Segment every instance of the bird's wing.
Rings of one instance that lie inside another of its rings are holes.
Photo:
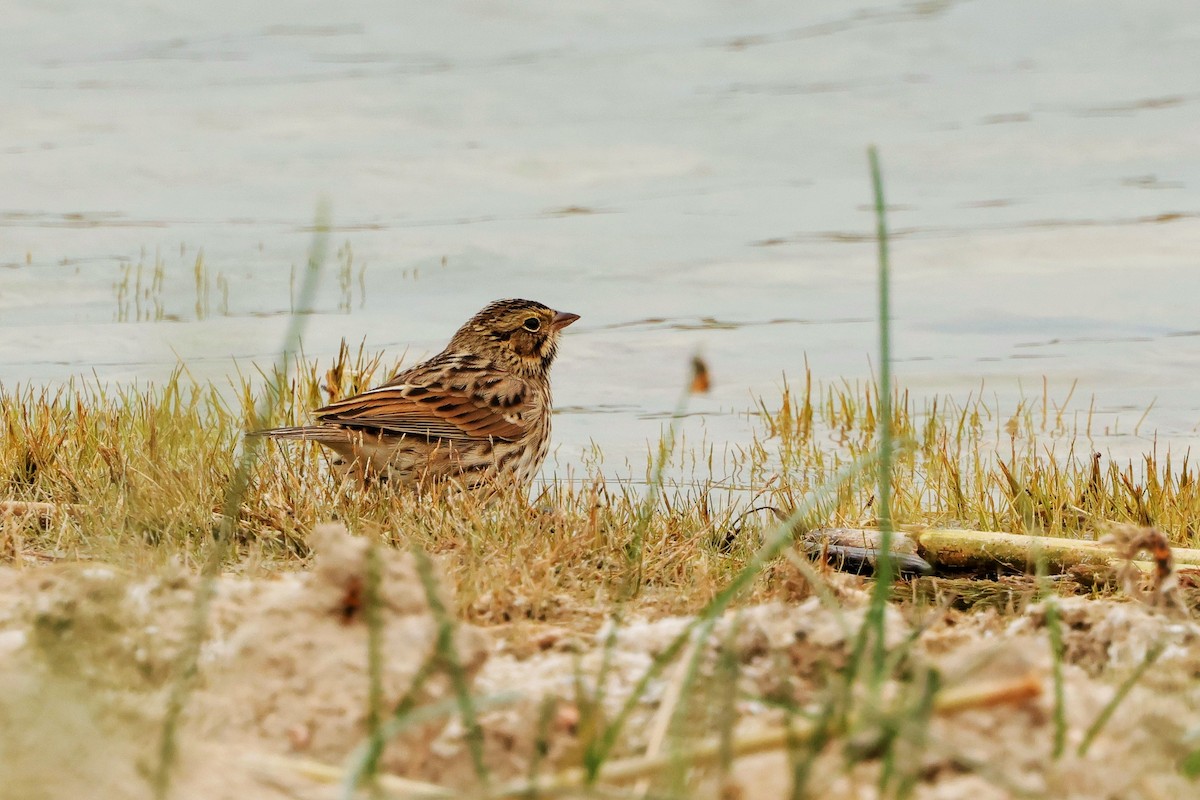
[[[314,412],[321,422],[377,431],[462,440],[516,440],[526,433],[531,399],[527,388],[505,377],[486,387],[473,380],[454,380],[452,384],[394,382],[329,405]],[[507,384],[508,392],[496,391],[500,384]]]

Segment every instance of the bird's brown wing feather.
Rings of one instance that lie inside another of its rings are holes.
[[[392,383],[329,405],[314,412],[320,422],[372,430],[460,440],[517,440],[527,431],[523,421],[523,399],[494,408],[487,405],[487,396],[472,391],[466,386],[459,392],[459,385],[449,388],[434,384]]]

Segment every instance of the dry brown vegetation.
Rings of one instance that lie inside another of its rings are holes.
[[[734,478],[718,483],[665,483],[653,492],[654,512],[639,524],[653,470],[648,463],[645,481],[613,481],[596,472],[534,488],[533,514],[520,504],[481,507],[468,501],[430,502],[380,486],[368,490],[334,479],[319,447],[272,444],[254,466],[226,566],[283,568],[304,563],[307,533],[319,522],[338,519],[354,531],[452,557],[464,611],[482,595],[523,597],[533,618],[553,596],[593,606],[597,599],[620,599],[635,535],[644,539],[640,570],[646,594],[664,594],[672,611],[696,609],[745,564],[772,517],[742,512],[765,504],[788,511],[838,471],[872,454],[878,404],[872,385],[817,385],[807,376],[756,412],[761,432],[743,452],[725,455]],[[254,381],[230,389],[192,383],[182,371],[159,387],[100,387],[80,382],[55,389],[17,387],[0,393],[0,497],[12,504],[0,518],[0,551],[9,559],[99,559],[123,565],[179,558],[194,564],[213,536],[246,428],[302,420],[305,410],[382,380],[381,356],[343,351],[331,365],[305,364],[261,422],[253,423]],[[896,397],[893,424],[901,447],[892,472],[892,513],[896,523],[1092,538],[1109,523],[1156,524],[1178,545],[1191,546],[1200,502],[1194,466],[1149,455],[1139,464],[1108,462],[1091,452],[1086,431],[1071,430],[1046,399],[1003,413],[976,400],[963,408],[939,399],[919,408],[906,393]],[[823,499],[808,524],[868,526],[876,522],[874,483],[857,480]],[[1047,457],[1044,441],[1075,442],[1066,458]]]

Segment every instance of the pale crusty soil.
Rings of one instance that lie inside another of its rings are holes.
[[[886,624],[891,645],[919,631],[912,659],[937,668],[944,686],[967,686],[1033,674],[1044,688],[1039,698],[936,716],[912,757],[920,760],[917,798],[1160,798],[1195,796],[1200,789],[1180,771],[1180,763],[1200,742],[1200,628],[1195,621],[1128,602],[1068,598],[1061,601],[1065,641],[1066,751],[1053,760],[1052,665],[1042,606],[1017,614],[890,608]],[[172,670],[191,619],[196,578],[189,574],[133,576],[105,566],[73,564],[0,570],[0,799],[147,797]],[[180,760],[171,795],[176,798],[334,798],[342,790],[299,769],[301,758],[340,768],[364,740],[367,716],[367,628],[362,610],[367,544],[329,525],[314,532],[315,563],[312,570],[259,579],[219,578],[197,680],[179,739]],[[475,698],[489,698],[480,714],[485,762],[494,783],[525,777],[535,750],[544,751],[542,774],[578,764],[583,743],[600,720],[612,720],[652,661],[690,621],[681,617],[642,618],[632,608],[618,624],[579,623],[585,616],[481,628],[458,623],[453,643]],[[777,698],[804,706],[816,699],[829,671],[844,664],[865,609],[866,592],[857,578],[830,576],[838,607],[832,610],[815,598],[742,608],[719,621],[700,652],[697,685],[707,699],[686,712],[697,737],[716,731],[716,706],[730,696],[728,660],[736,661],[736,732],[743,736],[781,721]],[[411,554],[382,551],[383,708],[396,705],[433,651],[439,633]],[[386,772],[471,792],[477,781],[460,719],[445,715],[395,736],[382,757]],[[793,769],[783,750],[737,758],[727,776],[693,774],[688,792],[695,797],[788,797]],[[809,797],[876,798],[879,761],[868,758],[848,767],[839,744],[824,750],[813,765]],[[669,666],[639,701],[615,755],[644,753],[684,670]],[[1080,740],[1121,683],[1156,643],[1165,647],[1083,758],[1075,754]],[[423,687],[418,704],[428,706],[455,697],[449,681],[441,674]]]

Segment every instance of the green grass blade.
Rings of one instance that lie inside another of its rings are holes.
[[[367,715],[368,743],[366,755],[356,776],[356,782],[372,782],[378,772],[379,764],[386,742],[383,729],[382,647],[383,623],[381,586],[382,570],[381,557],[375,543],[371,543],[366,552],[366,577],[363,601],[363,611],[367,629],[368,699]]]
[[[473,766],[480,784],[486,788],[490,780],[483,753],[484,733],[479,721],[467,674],[458,655],[454,640],[455,628],[453,618],[439,596],[439,590],[428,555],[422,550],[414,549],[413,553],[430,610],[438,625],[438,633],[435,645],[441,666],[449,676],[466,732],[465,738],[471,754]]]
[[[1063,660],[1064,646],[1060,614],[1056,597],[1051,596],[1046,599],[1046,621],[1052,658],[1053,696],[1053,710],[1054,730],[1052,756],[1056,760],[1061,757],[1065,749],[1067,728],[1065,706],[1065,681],[1063,671]]]
[[[721,615],[738,596],[747,589],[758,574],[793,541],[793,530],[798,523],[811,518],[818,508],[841,489],[854,483],[877,466],[877,453],[869,453],[840,469],[817,487],[808,493],[788,518],[774,529],[744,567],[706,605],[699,613],[654,660],[631,691],[616,718],[609,725],[585,755],[585,768],[593,780],[609,755],[630,715],[643,696],[648,686],[682,650],[695,628]]]
[[[159,744],[157,762],[152,775],[152,787],[156,800],[165,800],[169,795],[172,771],[178,756],[178,727],[198,670],[199,655],[207,628],[208,615],[215,588],[215,582],[235,535],[240,507],[249,485],[251,472],[262,446],[261,438],[243,439],[241,456],[225,494],[220,525],[202,568],[200,582],[196,592],[188,633],[176,664],[175,677],[169,692]],[[323,201],[318,205],[308,263],[301,293],[301,308],[306,311],[311,307],[327,252],[330,221],[328,205]],[[277,364],[276,374],[283,376],[298,347],[306,319],[303,315],[292,315]],[[282,377],[279,382],[272,382],[257,406],[252,428],[274,407],[283,390]]]
[[[1117,708],[1140,679],[1149,667],[1153,665],[1162,653],[1164,648],[1162,644],[1157,644],[1148,650],[1145,656],[1138,666],[1119,687],[1117,691],[1087,730],[1078,748],[1077,753],[1080,758],[1084,758],[1093,742],[1112,717]]]
[[[890,325],[890,272],[886,210],[881,172],[877,150],[873,145],[868,152],[874,199],[878,247],[878,320],[879,332],[878,437],[878,474],[877,507],[878,526],[881,533],[880,548],[875,570],[875,582],[864,631],[869,631],[873,638],[871,672],[872,690],[877,693],[883,682],[885,654],[884,615],[891,589],[893,574],[891,547],[893,529],[891,513],[891,487],[894,449],[893,426]]]

